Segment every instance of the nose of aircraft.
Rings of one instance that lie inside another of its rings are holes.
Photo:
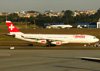
[[[95,43],[99,41],[99,39],[98,38],[94,38],[92,41],[92,43]]]
[[[94,40],[97,42],[100,40],[98,38]]]

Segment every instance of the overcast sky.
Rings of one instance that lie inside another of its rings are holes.
[[[0,0],[0,12],[14,12],[19,11],[17,12],[22,11],[33,10],[41,12],[45,12],[43,11],[47,10],[59,11],[66,10],[73,10],[71,11],[78,10],[98,10],[100,7],[100,0]]]

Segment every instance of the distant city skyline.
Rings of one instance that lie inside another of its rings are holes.
[[[99,3],[100,5],[100,0],[0,0],[0,12],[15,12],[28,11],[32,10],[36,11],[43,12],[46,10],[60,11],[65,10],[73,10],[71,11],[79,10],[80,12],[80,10],[84,11],[89,10],[98,10],[100,7]]]

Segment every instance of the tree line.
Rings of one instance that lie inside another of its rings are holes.
[[[18,14],[14,13],[11,14],[7,16],[0,16],[0,22],[5,22],[6,20],[6,19],[11,21],[14,22],[28,22],[28,25],[32,24],[36,24],[38,26],[43,27],[44,25],[44,23],[63,23],[68,24],[75,25],[75,24],[80,22],[81,23],[88,23],[93,22],[91,23],[96,22],[97,22],[100,17],[100,9],[96,11],[98,12],[93,15],[90,15],[90,16],[84,13],[76,16],[73,16],[73,11],[69,10],[63,11],[64,13],[65,14],[61,17],[54,17],[44,16],[40,14],[40,15],[34,18],[35,17],[26,18],[28,17],[19,17]]]

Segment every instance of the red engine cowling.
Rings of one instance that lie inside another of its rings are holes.
[[[63,43],[60,41],[53,41],[55,42],[51,42],[51,44],[60,45]]]
[[[47,43],[47,40],[40,40],[36,41],[39,43],[43,43],[43,44]]]

